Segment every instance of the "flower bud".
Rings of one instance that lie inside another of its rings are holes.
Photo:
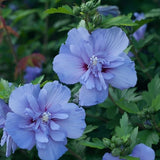
[[[106,138],[103,138],[103,142],[105,146],[110,147],[111,143],[110,139]]]
[[[86,4],[86,6],[89,8],[87,9],[91,9],[90,10],[94,8],[94,2],[92,1],[88,1]]]
[[[121,150],[120,148],[114,148],[111,153],[112,153],[112,155],[116,157],[119,156],[120,156]]]
[[[79,14],[81,10],[79,6],[74,6],[73,9],[73,14],[75,15],[79,15]]]
[[[86,13],[89,11],[89,10],[85,3],[82,3],[81,6],[81,12]]]

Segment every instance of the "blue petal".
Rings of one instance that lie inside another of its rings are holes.
[[[113,87],[121,89],[126,89],[132,87],[134,87],[136,85],[137,81],[137,77],[136,72],[134,66],[134,62],[126,62],[125,64],[115,68],[109,69],[108,72],[112,74],[114,77],[106,82],[110,83]]]
[[[139,144],[135,146],[132,152],[131,156],[136,157],[141,159],[139,160],[154,160],[155,158],[155,153],[153,149],[143,144]]]
[[[76,105],[72,103],[67,103],[69,104],[64,104],[62,107],[62,111],[67,113],[69,117],[67,119],[56,121],[57,124],[61,126],[61,127],[65,132],[67,135],[67,137],[72,138],[78,138],[82,135],[84,130],[86,126],[85,122],[84,118],[85,120],[85,112],[83,108],[80,108]]]
[[[43,87],[47,92],[47,99],[46,108],[48,108],[52,107],[54,111],[54,108],[56,112],[56,106],[57,108],[56,104],[60,104],[67,103],[69,100],[71,96],[71,92],[70,92],[69,88],[61,84],[57,81],[52,82],[46,83],[44,87]]]
[[[38,154],[41,159],[46,160],[56,160],[60,158],[67,150],[66,146],[65,148],[65,143],[63,142],[56,142],[50,139],[49,141],[44,148],[38,147],[38,144],[37,146]]]
[[[113,154],[108,153],[105,153],[102,159],[103,160],[120,160],[119,157],[115,157],[111,155]]]
[[[69,84],[73,84],[79,82],[79,80],[81,76],[85,71],[83,67],[84,67],[84,63],[83,63],[82,59],[79,58],[75,56],[67,54],[61,54],[57,55],[54,59],[53,64],[53,69],[58,75],[60,80],[65,83]]]
[[[94,49],[95,53],[95,54],[100,51],[105,51],[107,57],[108,56],[116,56],[123,52],[127,47],[129,43],[129,41],[125,33],[120,28],[116,27],[113,27],[109,29],[98,29],[92,32],[91,37],[92,35]]]
[[[50,140],[48,140],[48,136],[42,131],[39,129],[40,130],[36,131],[35,135],[36,141],[37,141],[41,143],[46,143]]]
[[[11,94],[10,97],[9,102],[9,106],[11,109],[13,111],[18,114],[22,116],[26,116],[24,114],[25,109],[28,105],[28,101],[27,100],[26,95],[32,95],[36,98],[37,98],[39,94],[40,88],[39,83],[38,85],[26,84],[25,85],[15,89]]]
[[[66,135],[63,131],[57,130],[59,131],[50,131],[50,135],[52,139],[52,140],[57,141],[65,141],[66,139]]]
[[[14,113],[8,113],[7,115],[6,126],[6,130],[10,136],[11,136],[13,140],[20,148],[24,149],[28,149],[28,150],[32,149],[32,148],[35,144],[35,138],[34,131],[30,129],[30,131],[27,127],[27,129],[23,128],[20,128],[19,125],[25,126],[26,125],[29,123],[28,120],[22,117],[17,115]]]
[[[98,90],[94,88],[95,89],[88,89],[84,86],[82,86],[80,90],[79,97],[79,104],[82,106],[89,106],[96,105],[96,104],[104,102],[105,99],[107,98],[108,94],[108,85],[106,90],[104,90],[98,91]]]

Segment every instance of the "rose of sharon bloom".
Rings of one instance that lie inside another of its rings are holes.
[[[10,156],[11,152],[14,153],[17,147],[17,146],[13,141],[10,135],[8,135],[7,131],[6,133],[5,125],[6,117],[7,113],[11,111],[6,103],[1,99],[0,100],[0,128],[3,128],[3,135],[1,139],[1,146],[3,146],[6,142],[6,157]]]
[[[67,142],[67,137],[72,138],[79,138],[82,134],[86,125],[84,120],[85,118],[85,112],[83,108],[79,108],[76,104],[72,103],[68,103],[71,96],[70,90],[65,86],[61,85],[58,81],[53,81],[55,82],[46,83],[42,89],[40,89],[40,85],[33,85],[30,83],[20,87],[14,90],[11,94],[9,101],[9,106],[14,113],[7,113],[6,129],[16,143],[20,148],[30,150],[35,144],[38,151],[39,157],[43,160],[56,160],[64,154],[67,150],[65,146]]]
[[[133,150],[130,156],[138,158],[140,158],[140,160],[154,160],[155,158],[155,153],[153,149],[141,143],[141,144],[136,145]],[[122,160],[124,159],[119,159],[119,157],[115,157],[111,155],[113,154],[107,153],[105,153],[102,159],[103,160]]]
[[[29,83],[35,79],[36,77],[40,76],[40,75],[42,71],[42,69],[38,67],[33,67],[27,66],[26,68],[24,77],[25,83]]]
[[[68,36],[66,43],[61,46],[59,55],[56,56],[53,62],[53,69],[58,75],[61,81],[67,84],[73,84],[79,82],[83,85],[82,86],[79,92],[79,104],[83,106],[89,106],[97,104],[103,102],[107,98],[108,94],[108,88],[109,84],[115,87],[120,89],[124,89],[135,86],[137,79],[134,63],[130,59],[123,51],[127,48],[129,41],[125,33],[119,27],[113,27],[109,29],[98,29],[89,34],[87,30],[84,28],[73,29],[69,31]]]
[[[148,24],[145,24],[142,26],[137,30],[133,33],[133,37],[138,41],[141,39],[143,39],[146,31],[147,25]],[[145,19],[145,17],[143,13],[136,13],[138,12],[134,13],[134,16],[137,18],[135,20],[141,21],[139,20]]]

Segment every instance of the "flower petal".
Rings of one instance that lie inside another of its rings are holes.
[[[112,56],[116,56],[123,52],[127,47],[129,43],[129,41],[125,33],[120,28],[116,27],[113,27],[109,29],[98,29],[92,32],[91,37],[92,35],[93,42],[95,49],[94,47],[95,54],[100,51],[105,51],[106,55]]]
[[[63,142],[56,142],[50,139],[49,140],[49,141],[44,148],[38,147],[38,144],[37,146],[38,154],[41,159],[46,160],[56,160],[60,158],[67,150],[66,146],[65,148],[65,143]]]
[[[136,85],[137,81],[137,77],[136,72],[134,66],[134,62],[128,62],[123,65],[116,68],[109,69],[108,72],[112,74],[114,77],[106,82],[110,83],[113,87],[121,89],[126,89],[132,87],[134,87]]]
[[[36,141],[40,142],[41,143],[46,143],[50,140],[48,140],[48,136],[42,131],[39,129],[35,134]]]
[[[24,113],[26,106],[28,106],[28,102],[26,96],[26,94],[31,95],[32,95],[36,98],[37,98],[39,94],[40,88],[39,83],[38,85],[34,85],[30,83],[31,84],[25,84],[25,85],[15,89],[11,94],[10,97],[9,102],[9,106],[11,109],[13,111],[18,114],[22,116],[25,116]]]
[[[71,96],[71,92],[70,92],[69,88],[61,84],[57,81],[53,81],[55,82],[50,82],[45,84],[43,88],[44,89],[47,91],[47,99],[46,108],[55,107],[56,109],[56,104],[60,104],[67,103],[69,100]]]
[[[113,154],[108,153],[105,153],[102,159],[103,160],[120,160],[119,157],[115,157],[111,155]]]
[[[28,120],[23,117],[16,115],[18,114],[12,113],[8,113],[7,115],[6,126],[5,124],[6,130],[10,136],[11,136],[13,140],[20,148],[24,149],[28,149],[28,150],[32,149],[32,148],[35,144],[35,139],[34,132],[31,130],[23,128],[19,128],[19,122],[21,122],[21,126],[23,123],[23,125],[27,125],[29,123]]]
[[[82,86],[80,90],[79,97],[79,104],[82,106],[89,106],[96,105],[96,104],[104,102],[105,98],[106,99],[108,95],[108,85],[106,90],[101,89],[103,90],[100,90],[100,91],[94,88],[95,89],[88,89],[84,86]]]
[[[60,80],[65,83],[69,84],[73,84],[79,82],[79,80],[81,76],[85,71],[84,67],[84,63],[83,63],[82,59],[79,58],[75,56],[66,54],[61,54],[57,55],[54,59],[53,64],[53,69],[58,75]]]
[[[154,160],[155,158],[155,153],[153,149],[143,144],[139,144],[135,146],[132,152],[131,156],[136,157],[141,159],[139,160]]]
[[[76,104],[70,103],[66,104],[65,103],[62,107],[62,111],[67,113],[70,116],[66,119],[64,120],[60,120],[58,121],[57,119],[56,123],[61,126],[61,127],[65,132],[66,134],[67,132],[67,137],[72,138],[79,138],[82,134],[86,126],[85,122],[84,118],[85,120],[85,112],[83,108],[79,108]]]
[[[57,131],[50,131],[50,135],[52,139],[52,140],[57,141],[65,141],[66,139],[66,135],[63,131],[59,130]]]

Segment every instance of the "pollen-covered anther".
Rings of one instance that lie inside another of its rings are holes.
[[[94,54],[90,59],[91,64],[93,65],[97,65],[98,61],[98,59]]]
[[[52,114],[48,112],[44,112],[42,115],[42,121],[44,122],[48,122],[49,119],[51,115]]]

